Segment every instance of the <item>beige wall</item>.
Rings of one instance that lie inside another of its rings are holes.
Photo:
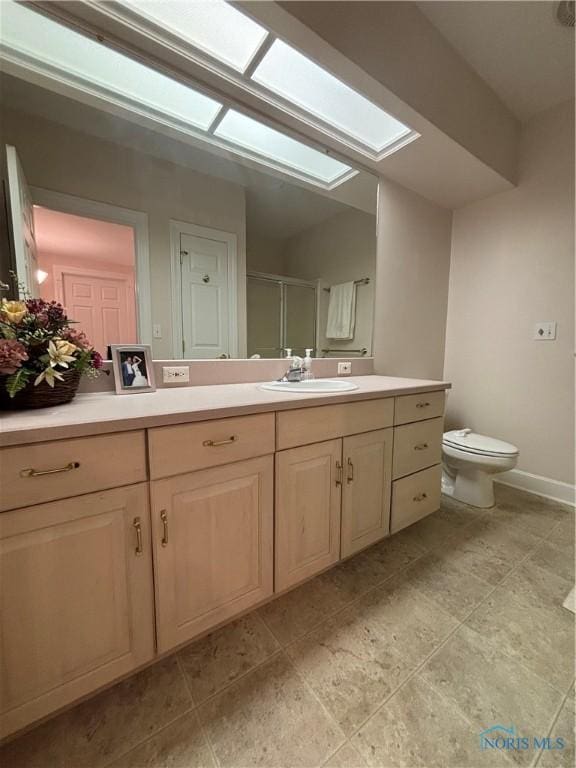
[[[414,193],[381,178],[379,189],[374,351],[376,372],[384,375],[420,377],[442,379],[443,371],[451,237],[451,212],[433,204]]]
[[[245,200],[243,186],[197,173],[189,169],[107,141],[91,137],[48,121],[6,109],[3,113],[2,140],[17,147],[29,184],[64,193],[144,212],[149,215],[150,266],[152,297],[152,322],[161,324],[163,339],[154,339],[154,357],[172,357],[172,336],[169,220],[174,219],[235,233],[238,238],[238,308],[239,347],[242,355],[245,345]]]
[[[376,217],[357,210],[350,209],[333,217],[288,240],[285,251],[285,267],[287,275],[307,280],[321,279],[323,286],[369,277],[371,284],[359,286],[357,292],[356,323],[354,339],[350,341],[326,340],[325,333],[328,308],[329,294],[322,290],[320,299],[318,347],[357,348],[365,347],[370,351],[372,346],[375,267],[376,263]]]
[[[286,240],[267,237],[254,232],[252,228],[248,224],[246,236],[246,256],[247,270],[272,274],[281,275],[285,274],[284,252],[286,245]]]
[[[574,378],[573,374],[574,324],[574,104],[568,103],[540,115],[526,125],[521,141],[520,181],[517,188],[457,210],[454,217],[445,377],[453,382],[448,413],[450,426],[469,426],[477,431],[512,442],[520,448],[518,469],[567,483],[574,483]],[[534,323],[547,320],[558,321],[557,341],[533,341]]]

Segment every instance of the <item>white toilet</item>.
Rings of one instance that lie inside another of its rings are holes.
[[[486,508],[494,506],[493,478],[495,474],[511,470],[516,466],[519,453],[518,448],[510,443],[475,433],[470,428],[445,432],[443,436],[442,451],[443,455],[442,492],[446,495],[475,507]]]

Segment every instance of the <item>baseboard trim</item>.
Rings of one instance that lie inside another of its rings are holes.
[[[576,487],[573,485],[545,477],[514,469],[503,473],[495,478],[495,482],[520,489],[546,498],[575,506],[576,504]]]

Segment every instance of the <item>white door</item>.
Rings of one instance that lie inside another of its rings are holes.
[[[178,230],[178,240],[180,269],[181,347],[183,358],[206,358],[233,357],[237,351],[236,292],[235,261],[236,257],[235,236],[226,233],[190,226],[189,230]]]
[[[7,145],[6,150],[8,178],[8,198],[14,246],[15,265],[19,284],[32,296],[38,296],[36,245],[35,241],[33,207],[30,193],[15,147]]]

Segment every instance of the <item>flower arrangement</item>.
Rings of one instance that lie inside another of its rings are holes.
[[[37,387],[44,382],[52,389],[65,379],[65,374],[97,376],[102,366],[102,357],[91,345],[83,332],[74,329],[61,304],[34,298],[28,298],[22,301],[10,301],[3,298],[0,307],[0,381],[10,398],[14,398],[18,392],[29,386]]]

